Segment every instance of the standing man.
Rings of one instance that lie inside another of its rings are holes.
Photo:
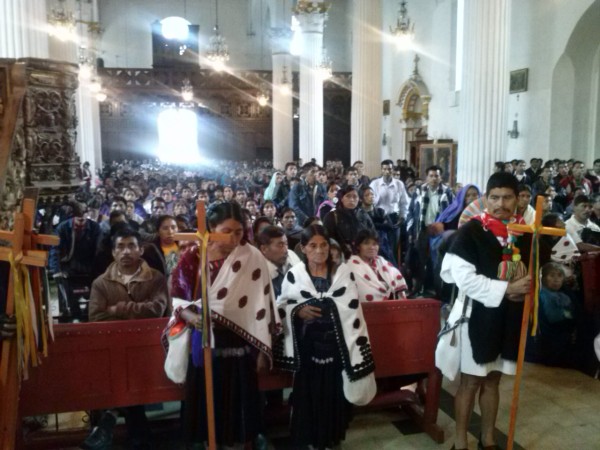
[[[358,161],[354,162],[353,167],[356,169],[358,178],[358,182],[360,186],[368,186],[370,182],[370,181],[369,177],[364,173],[364,163],[361,161]]]
[[[50,270],[56,280],[59,287],[59,302],[62,315],[76,321],[81,321],[83,317],[79,304],[79,295],[74,292],[79,290],[88,292],[93,280],[92,275],[92,269],[97,248],[102,237],[102,233],[99,224],[84,217],[84,206],[77,202],[71,202],[72,217],[60,223],[56,229],[56,233],[60,239],[60,245],[51,248],[49,260]]]
[[[94,281],[90,298],[89,321],[112,321],[163,317],[170,312],[167,280],[161,273],[149,267],[141,257],[144,250],[140,247],[140,235],[127,227],[118,231],[114,236],[112,242],[114,261],[103,274]],[[123,408],[107,410],[103,413],[98,424],[80,447],[87,450],[110,448],[112,440],[112,432],[118,416],[124,414],[130,441],[130,449],[150,449],[150,431],[145,414],[144,405],[136,405]]]
[[[303,167],[303,180],[299,183],[293,186],[289,195],[289,207],[295,212],[298,223],[302,225],[308,217],[315,216],[319,205],[327,198],[325,188],[317,182],[316,176],[318,167],[308,164]]]
[[[403,182],[399,179],[393,178],[392,174],[394,169],[393,161],[388,159],[381,162],[381,177],[371,181],[370,186],[374,193],[374,206],[383,209],[388,217],[394,228],[390,233],[390,241],[394,258],[395,260],[397,256],[397,248],[401,235],[401,230],[407,216],[409,199]]]
[[[273,199],[279,209],[288,205],[288,197],[292,188],[292,180],[297,176],[298,167],[296,163],[292,162],[286,163],[284,172],[285,176],[280,184],[276,186],[275,191],[273,194]]]
[[[428,227],[436,222],[438,215],[445,210],[454,199],[453,191],[447,186],[442,183],[442,169],[437,166],[432,166],[426,169],[426,184],[422,186],[422,192],[420,196],[420,210],[415,212],[419,217],[412,217],[414,225],[413,232],[411,237],[416,246],[416,253],[413,253],[413,259],[411,264],[416,284],[413,288],[412,295],[422,295],[424,291],[433,289],[433,269],[431,263]],[[414,196],[419,195],[415,192]]]
[[[402,223],[406,218],[408,210],[408,205],[409,199],[403,182],[392,177],[393,169],[393,162],[388,159],[381,162],[381,177],[371,181],[370,186],[375,195],[375,207],[382,208],[394,223]]]
[[[446,283],[455,283],[459,290],[458,296],[448,319],[449,323],[455,323],[462,314],[465,302],[468,321],[460,326],[460,384],[455,397],[456,426],[455,449],[467,449],[467,432],[475,399],[478,393],[481,412],[481,434],[479,448],[496,448],[494,433],[499,401],[499,383],[502,374],[515,375],[524,297],[529,291],[532,278],[526,274],[526,261],[513,261],[513,256],[518,254],[515,248],[519,248],[522,253],[529,249],[525,238],[516,239],[508,233],[507,223],[524,223],[515,217],[518,193],[518,182],[512,174],[499,172],[492,175],[488,181],[486,191],[487,209],[458,229],[442,264],[441,277]],[[514,272],[521,273],[511,280],[501,279],[499,273]],[[503,255],[511,255],[510,261],[504,260]]]

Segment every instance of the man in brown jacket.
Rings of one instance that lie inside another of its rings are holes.
[[[89,307],[89,321],[125,320],[162,317],[170,312],[170,302],[166,278],[159,272],[149,267],[141,257],[144,250],[140,247],[140,238],[137,232],[129,228],[123,228],[116,233],[112,241],[112,250],[114,261],[92,284]],[[150,449],[150,437],[149,428],[145,414],[144,405],[136,405],[104,412],[98,423],[80,447],[89,450],[103,450],[111,447],[113,429],[119,414],[125,415],[131,449]]]
[[[104,274],[100,276],[93,282],[90,296],[89,309],[89,321],[95,321],[120,320],[162,317],[169,314],[169,298],[166,278],[159,272],[150,268],[142,258],[143,249],[140,245],[139,235],[134,230],[126,229],[117,233],[113,238],[113,254],[114,262],[109,266]]]

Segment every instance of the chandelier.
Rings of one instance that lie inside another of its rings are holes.
[[[227,44],[224,37],[219,33],[218,16],[218,2],[215,0],[215,20],[214,34],[209,41],[209,48],[207,54],[207,58],[214,70],[219,72],[225,69],[226,64],[230,57]]]
[[[322,56],[320,65],[318,66],[318,70],[322,79],[327,80],[331,78],[333,74],[332,69],[332,61],[328,56],[327,51],[325,47],[323,47],[322,52]]]
[[[65,0],[58,0],[58,5],[52,8],[50,13],[48,14],[47,19],[49,26],[48,34],[62,41],[75,40],[76,38],[76,20],[73,13],[65,10],[64,5]]]
[[[181,91],[181,95],[184,101],[186,102],[190,102],[193,100],[194,96],[194,91],[189,79],[188,80],[187,78],[183,80]]]
[[[263,107],[267,106],[269,101],[269,97],[267,85],[264,82],[261,87],[261,91],[257,97],[257,101],[260,106]]]
[[[282,75],[279,88],[281,94],[286,96],[291,95],[292,91],[292,83],[290,79],[288,79],[287,72],[287,66],[284,65],[282,69]]]
[[[414,25],[408,16],[406,5],[407,1],[401,1],[395,29],[390,26],[390,31],[394,37],[398,49],[403,50],[409,49],[414,38]]]

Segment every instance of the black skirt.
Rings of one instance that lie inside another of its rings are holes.
[[[311,445],[320,450],[333,447],[338,444],[344,439],[351,417],[351,404],[344,398],[342,375],[343,368],[340,353],[338,349],[332,323],[312,323],[299,325],[299,329],[304,325],[304,334],[299,343],[301,363],[300,370],[295,374],[292,398],[292,413],[291,430],[292,438],[295,444],[304,446]]]
[[[251,441],[256,437],[261,427],[260,400],[256,370],[256,352],[241,338],[231,331],[222,327],[215,326],[214,332],[215,340],[215,349],[213,349],[213,373],[216,437],[218,444],[230,446]],[[208,438],[204,367],[194,367],[190,356],[186,380],[186,394],[183,409],[183,424],[185,440],[187,444],[206,442]]]

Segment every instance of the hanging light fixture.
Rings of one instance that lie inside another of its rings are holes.
[[[211,64],[214,70],[219,71],[219,72],[225,69],[226,64],[230,57],[227,44],[224,37],[220,35],[218,21],[218,1],[215,0],[215,20],[214,34],[209,41],[209,49],[207,53],[207,58]]]
[[[397,48],[400,50],[406,50],[410,48],[413,40],[414,40],[414,25],[408,16],[406,5],[407,1],[401,1],[397,19],[396,27],[394,28],[390,27],[390,31],[395,39]]]
[[[58,5],[52,8],[50,13],[48,14],[47,19],[49,26],[48,34],[62,41],[75,40],[76,38],[76,20],[73,12],[66,10],[64,6],[65,0],[58,0]]]
[[[288,79],[287,72],[287,67],[285,64],[282,69],[282,77],[281,79],[279,88],[282,95],[287,95],[285,96],[291,95],[292,91],[292,84],[291,80]]]
[[[269,99],[268,89],[267,85],[263,83],[261,87],[261,90],[258,96],[257,95],[257,100],[258,104],[262,107],[264,107],[268,105]]]
[[[325,47],[323,47],[322,52],[322,57],[321,62],[318,68],[320,75],[323,80],[327,80],[331,78],[333,73],[332,70],[332,64],[331,60],[328,56],[327,51]]]
[[[80,47],[79,62],[79,77],[80,81],[85,82],[89,81],[95,74],[96,70],[94,59],[86,54],[86,50],[82,47]]]
[[[194,96],[194,91],[189,79],[188,80],[187,78],[183,80],[181,91],[181,95],[184,101],[186,102],[190,102],[193,100]]]
[[[101,91],[96,94],[96,100],[99,102],[103,102],[107,99],[107,95],[105,92]]]

